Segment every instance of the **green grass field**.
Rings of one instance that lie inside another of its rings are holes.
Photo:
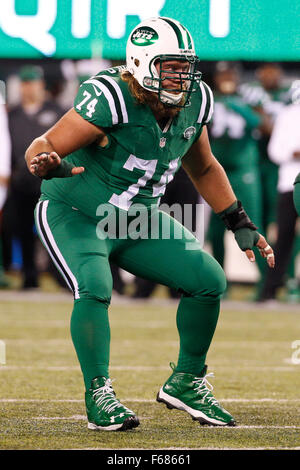
[[[6,343],[6,365],[0,365],[0,449],[163,449],[167,448],[202,449],[300,449],[300,364],[292,364],[292,342],[300,339],[300,309],[265,310],[252,307],[233,307],[225,302],[215,336],[207,360],[209,371],[215,371],[214,394],[235,417],[238,423],[236,428],[202,427],[182,411],[170,410],[155,401],[157,391],[170,373],[169,362],[177,359],[178,345],[175,324],[176,303],[157,300],[149,303],[114,301],[110,311],[112,333],[111,356],[111,375],[118,398],[139,414],[141,425],[134,430],[122,433],[88,432],[83,399],[83,384],[69,332],[69,319],[72,306],[71,301],[54,298],[50,294],[36,299],[28,297],[0,301],[0,339]]]

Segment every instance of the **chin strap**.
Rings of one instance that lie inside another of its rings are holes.
[[[183,94],[182,92],[178,94],[171,93],[164,90],[163,89],[160,93],[160,100],[164,103],[174,105],[179,104],[182,98]]]

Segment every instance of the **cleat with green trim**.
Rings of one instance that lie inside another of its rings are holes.
[[[91,387],[85,394],[85,399],[88,421],[88,429],[94,430],[115,431],[123,431],[131,429],[139,425],[139,419],[132,411],[123,405],[117,400],[109,378],[103,377],[97,377],[92,380]]]
[[[218,402],[212,394],[213,387],[207,380],[208,377],[213,377],[213,373],[206,374],[207,366],[205,366],[199,377],[188,373],[177,372],[174,370],[175,366],[171,364],[174,371],[157,394],[157,401],[165,404],[169,408],[174,408],[185,411],[190,414],[193,420],[197,420],[201,424],[216,426],[234,426],[237,424],[234,419]]]

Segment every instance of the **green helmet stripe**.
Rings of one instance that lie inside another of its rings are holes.
[[[193,49],[192,39],[187,29],[182,25],[181,25],[182,27],[185,31],[187,36],[188,44],[188,49]]]
[[[178,44],[180,49],[185,49],[187,48],[185,43],[184,40],[183,35],[180,29],[177,25],[177,24],[172,21],[168,18],[162,17],[159,18],[161,19],[168,23],[173,29],[176,35],[178,40]]]

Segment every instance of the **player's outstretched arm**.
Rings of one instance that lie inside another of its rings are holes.
[[[193,145],[182,161],[183,167],[189,176],[197,190],[212,208],[222,219],[228,229],[233,231],[236,240],[241,250],[245,251],[247,256],[250,261],[255,261],[255,256],[253,250],[254,245],[258,247],[261,255],[265,258],[270,267],[275,267],[274,252],[262,235],[257,232],[257,228],[251,221],[233,192],[229,181],[223,168],[212,154],[206,128],[204,126],[201,136]]]
[[[66,177],[75,175],[83,172],[85,167],[74,167],[69,163],[61,161],[65,156],[97,140],[99,142],[106,137],[104,133],[100,128],[85,120],[72,108],[50,129],[43,135],[35,139],[28,148],[25,154],[26,163],[30,172],[34,175],[45,179],[53,177]]]

